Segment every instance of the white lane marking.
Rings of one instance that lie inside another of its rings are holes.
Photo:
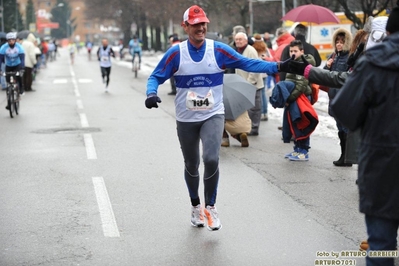
[[[76,87],[74,91],[75,92],[75,96],[78,97],[80,97],[80,93],[78,89]]]
[[[84,140],[87,154],[87,158],[90,159],[97,159],[96,149],[95,148],[93,139],[91,134],[84,134]]]
[[[77,101],[77,105],[78,109],[84,109],[83,105],[82,100],[78,99]]]
[[[79,116],[80,116],[81,124],[82,127],[89,127],[89,125],[87,117],[85,114],[80,113]]]
[[[55,79],[54,81],[53,79],[53,84],[66,84],[67,83],[67,79]]]
[[[78,97],[80,97],[80,93],[79,90],[78,85],[75,78],[72,78],[72,82],[74,87],[75,96]]]
[[[103,231],[105,237],[120,237],[119,229],[117,225],[112,207],[106,187],[104,181],[103,177],[92,177],[93,182],[96,196],[102,223]]]
[[[78,79],[78,82],[81,83],[92,83],[92,79]]]

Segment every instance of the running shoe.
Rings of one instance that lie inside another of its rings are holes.
[[[207,220],[207,229],[211,231],[215,231],[221,229],[222,226],[220,220],[219,221],[217,210],[215,206],[207,206],[204,210],[205,215]]]
[[[199,204],[196,206],[192,206],[191,209],[191,225],[195,227],[203,227],[204,225],[204,217],[202,211],[201,205]]]

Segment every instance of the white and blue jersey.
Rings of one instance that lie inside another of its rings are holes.
[[[25,60],[25,55],[23,47],[18,43],[15,43],[14,47],[12,49],[7,42],[5,44],[1,46],[0,51],[0,62],[5,62],[5,65],[9,67],[14,67],[19,66],[22,68],[26,67],[24,62]]]
[[[223,77],[225,68],[238,68],[250,72],[273,74],[278,72],[277,63],[244,57],[226,44],[207,39],[200,48],[194,47],[190,42],[186,41],[171,47],[165,54],[151,75],[148,80],[146,94],[157,94],[158,86],[174,75],[177,87],[175,100],[176,112],[176,120],[182,122],[192,122],[203,121],[216,114],[224,114],[223,95]]]
[[[105,47],[101,46],[98,51],[98,57],[100,62],[100,66],[103,67],[111,67],[111,47],[109,46]],[[113,55],[113,52],[112,53]]]
[[[133,39],[129,41],[129,49],[131,54],[136,53],[141,53],[142,50],[140,41],[138,39],[136,40]]]

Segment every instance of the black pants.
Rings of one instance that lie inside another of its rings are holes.
[[[108,86],[110,78],[109,78],[111,71],[111,67],[101,67],[101,72],[103,80],[105,76],[107,78],[106,81],[106,86]]]
[[[24,88],[26,91],[30,91],[32,90],[31,86],[32,86],[33,77],[32,76],[32,72],[33,68],[25,67],[25,71],[23,77],[23,83]]]
[[[22,81],[22,77],[21,75],[16,77],[19,87],[20,94],[22,94],[24,91],[23,83]],[[12,67],[6,65],[5,70],[7,72],[13,72],[18,71],[20,70],[20,66],[16,66]],[[6,80],[8,84],[10,81],[10,76],[6,76]]]

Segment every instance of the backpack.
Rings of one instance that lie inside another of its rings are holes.
[[[313,84],[310,84],[311,90],[312,88],[311,100],[311,104],[314,105],[318,100],[318,98],[320,87],[318,84],[311,83]]]

